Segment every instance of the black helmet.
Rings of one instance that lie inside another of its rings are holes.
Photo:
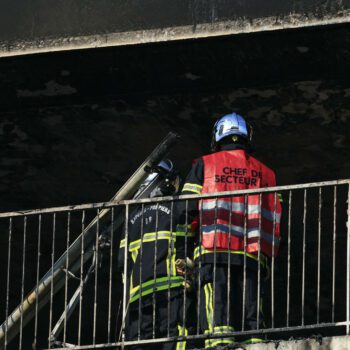
[[[135,199],[140,197],[145,198],[149,197],[150,198],[164,196],[170,196],[175,194],[178,192],[180,185],[180,177],[177,170],[175,168],[172,161],[168,159],[164,159],[158,163],[158,165],[151,169],[150,173],[140,186],[138,190],[134,196]]]

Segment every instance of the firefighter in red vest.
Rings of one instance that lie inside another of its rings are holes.
[[[266,274],[269,257],[277,256],[280,236],[281,205],[277,193],[267,193],[242,196],[233,196],[201,200],[196,205],[196,210],[189,205],[187,219],[195,218],[192,224],[198,234],[198,243],[194,255],[197,271],[198,285],[200,289],[199,311],[199,322],[203,334],[221,334],[244,330],[252,330],[263,327],[263,315],[258,308],[263,288],[262,283]],[[195,161],[183,187],[182,194],[205,194],[218,192],[272,187],[276,185],[275,174],[272,170],[251,155],[252,127],[240,115],[233,113],[222,117],[215,123],[212,136],[211,148],[213,153],[201,157]],[[236,341],[231,337],[205,339],[205,347],[231,344]],[[245,342],[259,341],[259,338],[251,338]],[[258,280],[261,284],[258,288]]]

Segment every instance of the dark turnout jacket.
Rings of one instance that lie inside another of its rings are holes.
[[[174,290],[183,291],[184,278],[176,273],[175,263],[177,259],[183,259],[187,256],[192,256],[193,249],[192,232],[184,226],[177,223],[177,213],[176,204],[160,202],[160,203],[145,204],[143,208],[139,206],[134,209],[130,215],[127,229],[128,233],[127,240],[127,268],[129,280],[129,284],[130,304],[142,297],[142,300],[147,300],[146,296],[151,295],[155,292],[159,292],[171,290],[173,295]],[[123,269],[124,263],[126,237],[120,242],[119,262],[118,267]]]

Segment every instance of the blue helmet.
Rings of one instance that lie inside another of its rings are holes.
[[[252,134],[252,126],[245,121],[243,117],[235,113],[231,113],[223,116],[216,122],[214,126],[212,135],[211,148],[213,152],[217,151],[217,146],[220,141],[228,136],[235,135],[245,139],[248,143],[251,142]]]

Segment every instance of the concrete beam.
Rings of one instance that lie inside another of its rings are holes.
[[[62,0],[58,3],[44,0],[4,0],[0,6],[0,57],[47,52],[139,44],[247,33],[345,23],[350,23],[350,0],[335,0],[330,2],[321,0],[286,0],[282,1],[265,0],[263,6],[259,0],[248,0],[241,2],[197,0],[178,0],[166,1],[156,0],[146,3],[139,1],[123,0],[81,1]]]

